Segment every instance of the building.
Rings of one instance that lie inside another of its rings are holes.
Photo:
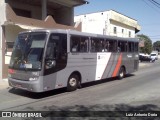
[[[135,34],[141,30],[140,26],[137,21],[138,20],[133,19],[129,17],[119,13],[113,10],[111,10],[107,11],[99,12],[87,14],[75,16],[74,19],[75,22],[82,22],[82,31],[85,32],[100,34],[107,35],[122,37],[135,37]]]
[[[7,77],[8,71],[8,66],[10,59],[10,57],[14,42],[18,33],[25,30],[43,28],[55,28],[70,29],[81,30],[81,24],[76,23],[75,25],[74,22],[74,7],[82,5],[88,3],[84,0],[0,0],[0,80]]]

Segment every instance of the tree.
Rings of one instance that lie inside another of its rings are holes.
[[[139,39],[144,41],[144,47],[142,47],[140,48],[140,52],[150,54],[152,51],[152,42],[150,38],[148,36],[141,34],[142,35],[137,35],[137,36]]]
[[[156,51],[160,52],[160,41],[157,41],[153,43],[153,46],[154,50],[158,50]]]

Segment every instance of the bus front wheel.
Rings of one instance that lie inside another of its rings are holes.
[[[78,75],[74,74],[70,76],[68,80],[67,89],[67,91],[70,91],[68,92],[76,90],[78,86],[78,83],[79,79]]]
[[[120,80],[124,78],[125,74],[125,68],[123,67],[121,67],[118,75],[118,79]]]

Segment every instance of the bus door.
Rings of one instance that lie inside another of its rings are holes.
[[[49,87],[52,88],[53,88],[55,84],[54,82],[56,82],[56,75],[52,73],[55,73],[65,68],[67,64],[67,34],[52,33],[49,38],[49,40],[47,46],[45,55],[44,72],[44,83],[42,84],[49,85],[54,85]]]
[[[45,69],[46,69],[44,73],[46,74],[44,75],[49,74],[56,72],[65,68],[67,63],[67,35],[65,34],[57,34],[53,33],[55,34],[51,34],[49,39],[46,51],[45,64]]]

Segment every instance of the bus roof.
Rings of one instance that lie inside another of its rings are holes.
[[[20,33],[31,32],[46,32],[53,33],[51,32],[64,33],[68,33],[74,35],[80,35],[92,37],[96,37],[103,38],[111,40],[115,40],[126,41],[124,40],[128,41],[139,42],[139,39],[137,38],[128,38],[120,37],[105,35],[96,34],[90,33],[82,32],[74,30],[68,29],[33,29],[35,30],[24,31],[26,32],[22,32]]]

